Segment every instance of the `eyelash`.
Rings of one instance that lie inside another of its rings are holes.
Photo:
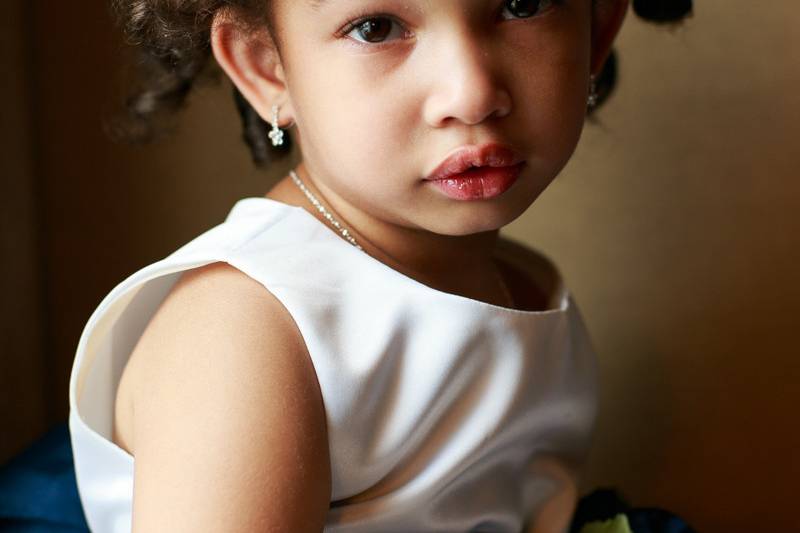
[[[372,20],[376,20],[387,19],[403,28],[403,25],[391,14],[379,12],[364,12],[356,16],[341,29],[336,32],[337,37],[349,39],[354,45],[362,47],[374,49],[389,45],[392,41],[385,41],[376,43],[372,43],[351,38],[348,38],[348,34],[359,27],[366,22]],[[541,13],[545,13],[557,6],[562,4],[567,0],[550,0],[546,2],[547,7],[538,14],[530,17],[523,17],[511,19],[512,20],[531,20],[542,16]],[[502,6],[504,10],[507,7],[505,1]],[[404,33],[408,34],[407,29]]]
[[[372,20],[388,19],[393,23],[398,25],[402,28],[403,26],[395,17],[387,13],[377,12],[368,12],[368,11],[358,15],[337,32],[335,36],[351,40],[353,45],[372,48],[379,48],[389,43],[386,41],[379,43],[371,43],[350,38],[348,38],[348,34],[366,22]]]

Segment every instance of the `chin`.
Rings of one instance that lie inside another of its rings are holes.
[[[493,231],[497,231],[511,222],[518,217],[521,213],[511,212],[506,208],[501,208],[498,205],[497,208],[488,207],[487,209],[480,209],[474,208],[472,213],[463,212],[458,215],[454,214],[446,219],[441,221],[437,224],[431,224],[428,228],[429,230],[442,235],[457,236],[464,236]]]

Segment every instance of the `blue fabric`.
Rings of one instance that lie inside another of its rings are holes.
[[[619,514],[624,514],[633,533],[696,533],[683,519],[668,511],[660,508],[646,507],[631,507],[615,488],[609,487],[600,487],[580,499],[573,518],[569,533],[580,533],[581,528],[590,522],[610,520]]]
[[[0,530],[4,533],[72,533],[89,531],[80,502],[76,483],[68,424],[64,422],[53,427],[41,438],[0,468]]]
[[[78,495],[68,424],[64,422],[53,427],[42,437],[0,469],[0,533],[87,533],[88,529]],[[569,533],[579,533],[581,528],[589,522],[607,520],[624,513],[633,533],[694,533],[693,529],[675,514],[659,508],[632,508],[614,488],[601,487],[580,498],[570,528]]]

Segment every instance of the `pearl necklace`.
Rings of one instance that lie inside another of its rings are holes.
[[[336,229],[347,241],[363,252],[363,249],[356,241],[347,228],[343,227],[319,201],[304,184],[294,170],[290,170],[290,175],[295,184],[299,187],[312,204]],[[498,278],[505,294],[506,300],[510,303],[509,307],[514,308],[514,300],[505,281],[499,273]]]

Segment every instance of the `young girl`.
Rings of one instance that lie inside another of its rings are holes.
[[[80,340],[70,382],[70,428],[79,492],[89,526],[96,532],[342,531],[347,532],[505,531],[562,532],[568,528],[577,503],[580,473],[591,439],[597,407],[596,361],[581,316],[555,265],[537,251],[499,236],[498,230],[524,213],[567,163],[579,139],[587,112],[606,94],[613,79],[611,48],[628,8],[628,0],[117,0],[117,9],[156,70],[130,107],[146,136],[152,116],[179,105],[212,54],[232,82],[255,160],[262,165],[285,152],[294,136],[303,160],[263,196],[240,199],[224,221],[164,258],[132,274],[109,293],[90,318]],[[639,13],[664,19],[686,2],[636,2]]]

